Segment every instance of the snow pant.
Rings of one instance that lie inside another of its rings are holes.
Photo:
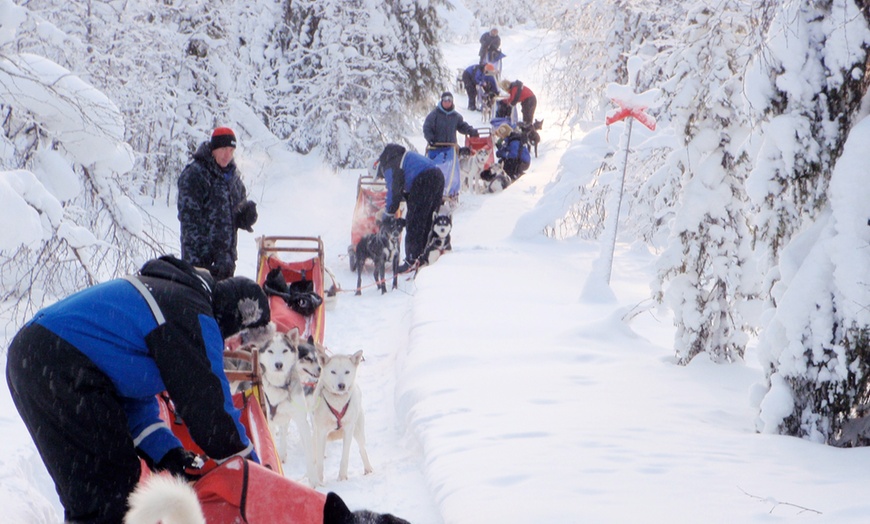
[[[476,105],[477,89],[476,84],[473,79],[471,74],[467,71],[463,71],[462,78],[463,83],[468,97],[468,109],[472,110],[476,109]]]
[[[6,375],[12,398],[54,483],[65,512],[65,521],[71,523],[94,523],[117,524],[122,522],[127,509],[127,498],[140,478],[140,462],[127,426],[127,419],[112,382],[81,352],[44,327],[31,322],[16,335],[8,349]]]
[[[522,118],[524,123],[529,124],[533,124],[533,120],[537,102],[536,103],[536,98],[534,95],[522,101],[521,104]]]
[[[405,259],[410,263],[415,262],[425,248],[432,228],[433,216],[442,204],[445,184],[444,173],[438,168],[430,168],[419,173],[412,183],[407,200],[407,209],[405,243]]]
[[[506,159],[503,164],[503,168],[506,174],[514,181],[520,177],[530,166],[530,164],[519,159]]]

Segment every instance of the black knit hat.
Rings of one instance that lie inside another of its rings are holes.
[[[218,127],[213,130],[211,138],[211,149],[213,150],[225,147],[236,147],[236,138],[233,130],[227,127]]]
[[[214,317],[220,328],[221,333],[224,338],[231,336],[245,328],[265,326],[270,320],[270,311],[268,298],[261,287],[251,279],[244,277],[232,277],[215,283],[212,300]]]
[[[450,91],[446,91],[441,94],[441,100],[442,102],[448,100],[452,102],[453,100],[453,95]]]

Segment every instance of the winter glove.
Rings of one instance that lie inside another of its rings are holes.
[[[202,469],[205,464],[203,459],[194,453],[187,450],[181,447],[177,447],[169,450],[157,464],[156,469],[159,471],[167,471],[173,475],[183,477],[187,480],[191,481],[195,481],[203,475]]]
[[[389,514],[380,514],[366,510],[362,510],[351,512],[339,496],[332,492],[328,492],[323,513],[323,524],[411,524],[407,521]]]
[[[256,222],[258,218],[257,208],[255,202],[248,200],[238,206],[235,216],[235,220],[238,228],[243,229],[249,232],[253,232],[253,226]]]
[[[468,136],[473,137],[479,137],[479,133],[475,128],[468,133]]]

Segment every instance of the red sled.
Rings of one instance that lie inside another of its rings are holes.
[[[357,272],[356,259],[356,248],[361,239],[367,235],[378,233],[380,227],[377,218],[385,210],[387,190],[385,181],[370,175],[360,175],[357,182],[357,192],[351,227],[351,243],[347,248],[350,271]],[[396,213],[397,218],[402,216],[401,206]]]
[[[279,268],[288,285],[310,280],[313,284],[313,291],[324,299],[324,250],[322,240],[318,237],[286,236],[265,236],[258,238],[258,260],[257,281],[262,287],[270,270]],[[296,327],[304,340],[311,336],[319,345],[324,343],[325,301],[318,306],[311,315],[306,316],[292,309],[283,298],[274,295],[269,297],[271,314],[271,319],[275,324],[279,332],[287,332]]]
[[[210,524],[273,524],[281,522],[296,524],[322,524],[326,495],[282,476],[274,471],[236,456],[200,478],[193,486],[202,507],[206,521]]]
[[[489,154],[483,170],[489,170],[495,162],[494,145],[491,129],[492,128],[487,127],[483,128],[476,128],[479,135],[478,137],[466,136],[465,139],[465,147],[469,148],[472,155],[483,149],[488,150]]]
[[[284,477],[267,423],[259,404],[252,395],[238,393],[233,397],[234,402],[242,411],[241,421],[253,443],[262,464],[257,464],[237,456],[220,464],[210,460],[203,469],[209,471],[193,485],[207,522],[211,524],[272,524],[278,522],[286,522],[296,524],[322,524],[326,495]],[[185,425],[175,412],[171,401],[162,394],[159,398],[161,409],[161,417],[167,422],[186,449],[201,454],[202,450],[193,442]],[[143,480],[152,475],[143,462]]]

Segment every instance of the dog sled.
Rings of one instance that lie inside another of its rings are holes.
[[[306,486],[284,477],[281,463],[272,441],[266,418],[257,402],[244,393],[237,393],[233,398],[234,403],[242,412],[241,420],[260,460],[260,465],[237,456],[220,464],[212,460],[207,461],[202,470],[206,473],[192,485],[206,520],[210,524],[234,524],[240,522],[251,524],[270,524],[276,521],[276,515],[280,515],[282,521],[304,524],[322,524],[326,495]],[[202,456],[203,452],[193,441],[186,427],[174,409],[172,401],[159,395],[160,415],[187,449]],[[155,474],[146,467],[143,460],[141,483]]]
[[[352,219],[351,234],[351,243],[348,248],[349,267],[351,271],[357,271],[356,256],[356,248],[360,240],[367,235],[376,233],[380,230],[377,221],[378,214],[385,209],[387,189],[385,181],[370,175],[362,175],[358,178],[356,200]]]
[[[495,163],[495,147],[491,128],[486,127],[477,129],[479,137],[465,136],[465,146],[460,152],[463,175],[462,185],[464,190],[470,190],[476,193],[484,192],[488,174]]]
[[[453,201],[457,201],[461,186],[461,178],[458,149],[458,145],[451,143],[437,143],[426,146],[426,155],[429,159],[433,160],[444,175],[445,181],[444,198]]]
[[[257,281],[264,289],[269,296],[271,319],[279,332],[287,332],[295,328],[299,329],[300,336],[304,338],[313,337],[317,343],[322,344],[324,339],[325,308],[323,304],[325,281],[324,249],[321,237],[285,236],[264,236],[258,238],[258,258]]]

